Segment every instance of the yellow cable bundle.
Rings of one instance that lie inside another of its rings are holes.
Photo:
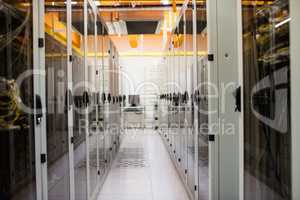
[[[177,5],[176,0],[172,0],[172,9],[174,13],[177,12]]]
[[[183,35],[181,34],[179,35],[174,35],[174,40],[173,38],[174,43],[174,47],[176,48],[180,48],[182,46],[184,39]]]

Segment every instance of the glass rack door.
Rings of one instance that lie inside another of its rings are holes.
[[[103,183],[104,178],[105,174],[108,170],[107,168],[106,170],[105,151],[105,141],[104,120],[104,41],[105,27],[102,23],[99,14],[97,16],[97,51],[96,49],[97,55],[97,73],[96,79],[97,79],[96,83],[97,83],[96,89],[97,87],[99,101],[98,102],[98,131],[99,137],[98,135],[99,146],[98,151],[99,159],[98,157],[99,167],[99,180],[100,184]]]
[[[254,1],[248,5],[246,1],[242,1],[243,39],[243,49],[244,91],[244,110],[245,114],[244,123],[244,196],[245,200],[255,199],[260,200],[264,199],[277,200],[287,200],[291,199],[291,141],[290,118],[290,54],[289,23],[291,19],[289,13],[289,0],[277,0],[266,3],[260,4]]]
[[[195,85],[196,86],[194,78],[195,68],[196,70],[195,64],[193,58],[193,27],[193,10],[191,9],[193,5],[193,1],[189,1],[188,5],[189,9],[188,8],[186,12],[187,36],[187,43],[190,54],[188,58],[187,70],[188,90],[190,101],[188,101],[188,106],[189,108],[187,112],[187,124],[188,122],[187,136],[187,184],[191,194],[195,199],[195,161],[196,163],[195,154],[196,150],[195,145],[195,125],[194,127],[195,114],[194,89]]]
[[[46,93],[47,115],[47,150],[48,172],[48,200],[64,200],[70,198],[70,177],[69,154],[68,116],[68,89],[67,84],[68,70],[67,34],[67,16],[66,18],[67,8],[66,4],[55,5],[59,7],[59,10],[52,9],[56,6],[51,4],[46,4],[45,9],[45,57],[46,79]]]
[[[88,85],[87,89],[90,100],[88,104],[88,126],[90,127],[87,134],[88,146],[88,167],[89,168],[88,172],[89,197],[92,197],[96,191],[96,189],[98,178],[98,165],[97,160],[98,162],[97,136],[97,132],[98,126],[96,116],[97,118],[97,113],[96,108],[97,104],[96,82],[95,83],[96,77],[95,75],[96,73],[96,15],[92,6],[88,1],[87,6],[87,36],[86,34],[87,40],[87,53],[86,57],[87,61],[87,70],[86,68],[87,73],[86,79]]]
[[[31,0],[17,1],[4,0],[0,2],[0,24],[1,22],[0,34],[0,121],[0,199],[25,200],[31,200],[36,199],[36,178],[36,169],[35,164],[36,160],[35,137],[33,113],[28,111],[33,108],[34,102],[33,77],[29,76],[24,79],[17,81],[25,73],[32,74],[33,66],[33,11],[33,3]]]
[[[198,158],[197,156],[198,162],[198,198],[204,200],[209,200],[209,190],[210,186],[209,179],[209,170],[212,166],[209,166],[209,144],[208,133],[209,135],[208,126],[209,126],[208,115],[209,110],[208,109],[208,73],[207,44],[207,38],[209,37],[206,32],[207,28],[207,10],[206,1],[201,2],[197,2],[197,38],[196,36],[197,44],[197,72],[198,76],[196,94],[197,111],[198,127]]]
[[[83,200],[87,199],[87,178],[86,149],[86,121],[85,110],[86,106],[85,85],[85,74],[86,72],[84,62],[84,54],[85,56],[84,47],[85,43],[84,36],[84,26],[86,22],[84,20],[84,7],[81,3],[80,5],[73,5],[72,8],[72,55],[73,59],[72,64],[72,72],[73,88],[74,110],[73,117],[73,137],[74,159],[74,178],[75,196],[75,200]]]

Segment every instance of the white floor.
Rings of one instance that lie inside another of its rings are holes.
[[[130,130],[124,137],[120,151],[105,182],[99,195],[98,200],[188,200],[188,196],[180,179],[165,148],[159,135],[152,130]]]

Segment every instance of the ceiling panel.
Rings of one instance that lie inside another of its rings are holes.
[[[109,12],[101,12],[102,19],[105,21],[121,20],[124,21],[132,21],[136,20],[141,21],[158,21],[162,19],[163,19],[164,16],[163,11],[160,11],[156,10],[154,11],[127,11]]]
[[[128,34],[155,34],[157,28],[158,22],[159,21],[126,21],[127,28],[128,32]]]

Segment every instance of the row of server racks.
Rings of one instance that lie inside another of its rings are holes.
[[[181,15],[169,39],[162,65],[162,72],[164,75],[163,93],[159,96],[159,101],[157,111],[157,115],[159,123],[156,127],[164,142],[191,199],[209,199],[209,163],[208,132],[204,130],[196,135],[196,117],[199,126],[208,122],[208,116],[204,113],[208,110],[207,87],[201,87],[201,92],[196,89],[201,80],[204,84],[208,81],[207,72],[207,38],[206,27],[207,23],[205,10],[206,8],[205,3],[197,3],[197,11],[193,9],[196,1],[189,1]],[[195,58],[197,61],[197,68],[194,64]],[[200,112],[201,108],[204,112]],[[202,94],[201,98],[199,93]]]
[[[7,200],[53,199],[57,200],[76,199],[80,200],[89,199],[95,199],[117,153],[121,142],[121,106],[126,99],[119,94],[119,54],[108,36],[106,28],[93,1],[78,1],[75,5],[73,1],[48,2],[32,0],[2,0],[0,4],[1,37],[0,52],[1,59],[0,78],[0,200]]]
[[[229,22],[227,16],[229,11],[224,3],[223,14],[221,4],[214,1],[199,2],[195,1],[188,1],[182,11],[171,35],[169,41],[162,64],[162,84],[156,111],[157,122],[156,127],[163,140],[188,192],[191,199],[207,200],[212,199],[252,199],[261,200],[265,199],[280,200],[292,199],[292,156],[290,92],[290,5],[288,0],[278,0],[270,2],[240,1],[240,21],[230,21],[237,24],[241,22],[241,36],[242,47],[239,55],[242,62],[240,67],[233,65],[220,67],[214,77],[214,62],[222,62],[219,56],[213,53],[212,47],[214,43],[221,44],[218,48],[223,48],[222,40],[230,40],[230,35],[213,37],[222,33],[223,26],[218,24],[222,17]],[[221,89],[223,77],[229,77],[232,69],[242,72],[239,76],[240,82],[230,91],[225,91],[223,96],[216,96],[215,91],[220,89],[219,95],[223,94]],[[238,115],[237,124],[242,124],[242,129],[225,121],[232,112],[234,116]],[[230,168],[235,168],[237,173],[226,181],[224,171],[230,173]],[[234,56],[224,52],[225,63]],[[235,147],[225,146],[224,140],[232,142]],[[236,156],[239,162],[226,162]],[[223,102],[226,96],[234,103]],[[214,99],[218,99],[218,106],[214,107]],[[233,110],[221,112],[222,107]],[[229,48],[236,48],[233,42]],[[214,29],[216,23],[219,30]],[[232,190],[235,186],[240,190]],[[234,148],[233,154],[228,153]],[[223,193],[227,188],[229,192]],[[213,13],[217,13],[215,19]],[[234,136],[226,136],[227,133]]]

